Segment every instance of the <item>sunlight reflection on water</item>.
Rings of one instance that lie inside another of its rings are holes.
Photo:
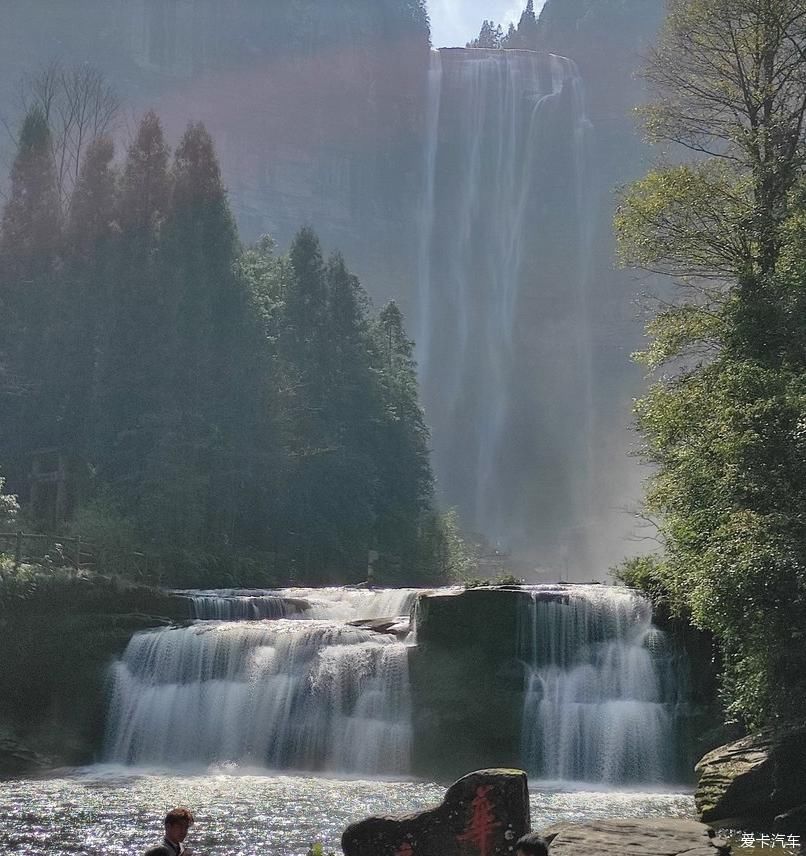
[[[341,833],[347,824],[372,814],[397,814],[420,810],[441,802],[445,786],[415,781],[340,780],[318,777],[212,773],[181,776],[111,767],[93,767],[56,778],[0,781],[0,851],[30,856],[71,854],[115,856],[134,856],[159,839],[161,817],[174,804],[190,805],[198,820],[187,841],[197,856],[223,856],[236,853],[248,856],[295,856],[306,853],[311,841],[322,841],[326,849],[338,850]],[[532,826],[537,830],[557,821],[613,816],[694,816],[693,795],[680,793],[542,789],[531,792]]]

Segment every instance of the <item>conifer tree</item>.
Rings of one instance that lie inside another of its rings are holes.
[[[117,176],[113,164],[114,146],[110,138],[101,137],[89,144],[71,197],[69,218],[66,226],[65,281],[61,304],[62,327],[60,368],[63,435],[72,450],[82,461],[91,462],[96,456],[96,426],[100,418],[100,377],[110,345],[110,329],[114,314],[113,304],[114,260],[117,232]]]
[[[536,50],[538,42],[538,28],[536,16],[534,10],[533,0],[527,0],[526,6],[519,20],[517,31],[519,46],[526,49]]]
[[[333,560],[330,552],[335,551],[336,537],[332,522],[334,485],[326,482],[327,459],[333,452],[325,412],[329,382],[327,314],[328,304],[324,262],[318,238],[311,228],[305,226],[295,237],[289,253],[290,274],[285,293],[279,346],[286,389],[285,406],[288,421],[289,463],[286,492],[287,498],[286,515],[293,542],[291,549],[298,554],[302,573],[307,577],[315,568]]]
[[[20,134],[18,150],[12,167],[10,193],[0,225],[0,259],[2,278],[4,311],[19,325],[17,333],[28,335],[41,331],[46,322],[47,307],[54,296],[54,276],[55,258],[59,247],[61,220],[55,168],[52,157],[50,130],[40,109],[34,108],[25,117]]]
[[[429,460],[429,433],[418,399],[418,388],[412,342],[407,338],[402,313],[393,301],[382,310],[374,327],[375,346],[380,374],[385,417],[381,426],[378,459],[380,466],[380,489],[377,507],[378,518],[376,527],[378,540],[385,550],[400,557],[411,558],[411,552],[416,546],[421,522],[430,509],[433,496],[433,481]]]
[[[129,148],[121,182],[118,213],[121,232],[115,262],[114,290],[111,295],[114,308],[108,352],[105,356],[101,384],[103,395],[100,457],[103,475],[128,495],[135,506],[139,497],[143,461],[154,445],[160,408],[166,393],[164,378],[171,337],[169,321],[166,317],[163,276],[162,230],[170,202],[170,183],[168,171],[168,152],[158,117],[150,111],[143,117],[134,140]]]
[[[0,224],[0,310],[4,319],[0,329],[0,359],[16,395],[7,396],[0,421],[0,442],[14,484],[22,485],[30,463],[29,454],[33,448],[54,442],[54,421],[47,395],[52,379],[50,368],[53,348],[49,338],[56,318],[55,305],[59,288],[59,254],[61,238],[61,217],[49,128],[41,110],[34,108],[26,115],[20,132],[18,149],[11,171],[10,193]]]
[[[164,372],[166,392],[161,411],[164,428],[173,438],[170,448],[159,448],[149,462],[159,490],[159,470],[169,463],[163,460],[165,453],[183,462],[173,462],[178,491],[183,485],[188,495],[188,504],[197,508],[197,520],[186,519],[183,525],[212,543],[223,536],[224,518],[231,516],[225,507],[234,495],[224,482],[233,467],[232,426],[236,424],[241,392],[233,382],[232,345],[239,339],[242,307],[237,294],[234,268],[238,252],[236,234],[211,137],[201,123],[190,124],[176,149],[172,172],[173,203],[163,233],[163,303],[168,326],[166,332],[169,355]]]

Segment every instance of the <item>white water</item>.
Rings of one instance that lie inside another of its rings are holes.
[[[217,616],[218,620],[197,620],[189,626],[136,633],[111,671],[106,760],[131,765],[252,768],[395,776],[410,773],[412,722],[407,646],[396,636],[349,624],[364,619],[397,618],[395,633],[404,633],[419,591],[334,588],[310,589],[188,591],[198,615]],[[649,602],[624,587],[558,585],[529,586],[517,630],[517,654],[526,665],[521,762],[532,776],[549,781],[658,784],[674,780],[675,747],[674,710],[681,684],[664,635],[652,626]],[[287,616],[268,620],[266,613]]]
[[[590,520],[594,459],[589,310],[591,226],[587,155],[589,123],[585,115],[581,80],[573,61],[558,56],[522,51],[444,49],[432,52],[427,112],[419,254],[418,351],[426,413],[433,430],[435,469],[447,501],[460,508],[466,526],[517,552],[556,564],[573,552]]]
[[[107,760],[131,764],[233,764],[278,769],[333,771],[370,774],[406,774],[409,769],[411,726],[407,649],[396,637],[346,625],[346,621],[406,615],[416,591],[333,589],[287,589],[275,592],[227,590],[191,593],[197,614],[234,620],[201,620],[188,627],[135,633],[122,658],[112,667],[107,739]],[[260,619],[266,613],[294,615],[288,618]]]
[[[651,606],[645,598],[630,589],[596,586],[546,586],[534,587],[519,629],[521,656],[528,663],[522,750],[528,772],[542,779],[612,783],[636,782],[657,783],[672,780],[675,761],[674,710],[680,685],[665,634],[652,626]]]
[[[300,618],[340,621],[408,616],[419,589],[361,589],[335,586],[319,588],[289,588],[273,590],[251,589],[179,590],[174,592],[188,597],[192,604],[194,617],[198,619],[230,621],[257,619]]]

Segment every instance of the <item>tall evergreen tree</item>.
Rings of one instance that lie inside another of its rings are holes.
[[[113,165],[114,147],[110,138],[102,137],[89,144],[71,197],[65,244],[65,285],[61,299],[60,396],[64,439],[78,460],[91,463],[96,457],[96,426],[100,419],[100,376],[110,345],[111,324],[114,318],[113,299],[114,266],[117,234],[117,176]]]
[[[125,494],[134,508],[138,503],[143,462],[155,443],[161,404],[165,397],[165,369],[170,350],[171,334],[164,291],[164,271],[161,232],[170,206],[170,179],[168,171],[168,150],[157,115],[150,111],[142,118],[137,135],[129,148],[121,182],[118,215],[121,231],[115,263],[115,285],[111,297],[114,307],[108,351],[104,360],[101,387],[103,391],[100,460],[103,476]]]
[[[295,237],[289,253],[290,277],[285,291],[281,333],[279,343],[286,388],[285,405],[288,414],[290,465],[287,475],[287,528],[294,552],[298,553],[302,573],[306,576],[329,561],[336,548],[337,537],[332,521],[334,485],[326,483],[327,459],[333,452],[332,439],[329,435],[325,406],[328,393],[328,297],[324,262],[318,238],[311,228],[305,227]]]
[[[526,6],[520,17],[517,28],[517,32],[519,47],[531,50],[537,49],[538,41],[538,26],[534,8],[533,0],[527,0]]]
[[[30,463],[29,452],[38,446],[54,442],[54,420],[46,394],[51,382],[48,356],[52,354],[52,345],[49,339],[56,316],[55,307],[59,289],[59,254],[61,238],[61,217],[49,128],[41,110],[34,108],[26,115],[20,132],[18,149],[11,171],[10,193],[0,224],[0,309],[4,317],[0,330],[0,359],[6,366],[7,385],[15,394],[6,396],[5,416],[0,418],[0,439],[13,485],[22,487]]]
[[[223,538],[224,518],[231,517],[226,508],[235,496],[227,476],[234,468],[230,428],[237,420],[238,392],[233,383],[232,345],[240,335],[242,305],[236,292],[235,264],[239,250],[234,223],[226,197],[212,140],[202,123],[189,125],[175,152],[172,174],[173,202],[163,231],[163,301],[167,325],[165,341],[170,353],[164,370],[165,396],[160,406],[165,432],[172,440],[167,448],[159,447],[149,459],[149,471],[153,473],[154,489],[159,493],[160,472],[168,463],[163,456],[172,458],[177,487],[184,485],[187,495],[185,505],[196,507],[198,516],[194,524],[188,516],[184,523],[190,537],[198,538],[204,534],[210,543]]]
[[[407,338],[402,313],[393,301],[383,309],[374,326],[375,350],[377,357],[384,411],[378,454],[381,487],[377,505],[377,537],[382,549],[391,555],[410,560],[418,541],[421,526],[430,510],[433,499],[433,480],[429,459],[429,432],[418,399],[418,388],[412,341]]]

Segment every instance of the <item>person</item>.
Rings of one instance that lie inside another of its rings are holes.
[[[548,856],[548,846],[545,840],[540,837],[537,833],[528,833],[523,836],[516,842],[515,849],[515,856]]]
[[[165,835],[162,843],[147,850],[143,856],[181,856],[186,850],[184,842],[190,826],[194,824],[194,817],[190,810],[184,807],[177,807],[168,812],[164,820]]]

